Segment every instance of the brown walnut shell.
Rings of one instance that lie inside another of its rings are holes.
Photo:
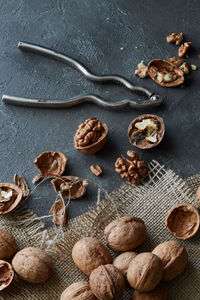
[[[127,276],[127,272],[129,265],[132,260],[132,259],[136,257],[137,253],[132,251],[127,251],[129,252],[124,252],[116,257],[113,261],[113,265],[120,270],[123,274],[126,279]]]
[[[167,291],[166,287],[162,285],[158,285],[155,289],[149,292],[142,292],[135,290],[133,293],[131,300],[167,300]]]
[[[14,277],[14,271],[11,265],[7,262],[3,260],[0,260],[0,291],[1,291],[8,287],[11,283]]]
[[[156,82],[158,84],[165,87],[174,87],[184,83],[184,75],[182,71],[179,68],[168,61],[159,59],[155,59],[157,60],[152,60],[148,65],[148,73],[152,80]],[[165,81],[160,82],[157,78],[157,76],[160,71],[160,73],[164,73],[166,72],[171,74],[174,78],[174,80],[169,82],[163,82]]]
[[[89,283],[84,281],[79,281],[81,282],[76,282],[67,287],[63,292],[61,296],[60,300],[95,300],[96,298],[92,293],[91,289],[90,288]]]
[[[162,243],[155,247],[152,253],[156,255],[160,258],[163,263],[164,267],[164,271],[162,280],[168,281],[173,279],[177,276],[183,272],[188,262],[188,255],[186,250],[185,247],[178,242],[174,241],[167,241],[163,243]]]
[[[9,258],[13,257],[17,250],[16,242],[14,238],[9,232],[4,230],[0,230],[0,259],[7,260]]]
[[[17,174],[14,174],[14,184],[18,186],[22,191],[23,195],[23,197],[27,197],[28,196],[30,192],[27,184],[23,177]]]
[[[74,176],[63,176],[60,178],[56,178],[51,181],[52,184],[56,193],[59,193],[59,191],[62,191],[62,194],[63,198],[68,199],[77,199],[81,197],[85,194],[87,185],[88,185],[88,181],[87,180],[83,180],[78,177]]]
[[[180,203],[182,204],[177,204],[172,207],[169,211],[166,218],[166,225],[169,232],[178,239],[185,240],[193,236],[198,231],[200,223],[200,219],[198,211],[192,204],[186,203]]]
[[[23,199],[23,195],[22,191],[17,185],[10,183],[0,183],[0,190],[8,192],[8,191],[12,191],[13,194],[12,195],[8,201],[4,202],[1,202],[0,200],[0,215],[9,213],[19,206]]]
[[[88,276],[90,275],[92,271],[101,265],[109,264],[112,263],[112,258],[110,253],[106,246],[98,240],[94,238],[90,237],[85,237],[76,242],[72,250],[72,257],[77,267]]]
[[[132,250],[139,246],[145,241],[146,237],[146,228],[144,223],[142,219],[136,217],[130,216],[125,216],[111,222],[105,229],[104,232],[104,237],[109,248],[116,252],[123,252],[127,251]]]
[[[195,199],[199,206],[200,206],[200,185],[197,190],[195,195]]]
[[[91,273],[89,281],[90,287],[94,295],[100,300],[111,300],[118,299],[122,295],[125,288],[125,280],[122,273],[114,266],[110,264],[106,264],[108,265],[102,265],[100,266]]]
[[[46,151],[48,152],[44,152],[37,157],[34,161],[34,163],[40,172],[43,177],[54,176],[61,176],[63,173],[65,169],[67,162],[67,157],[62,152]]]
[[[159,257],[158,257],[154,254],[148,252],[144,253],[138,254],[131,262],[128,269],[127,276],[128,281],[131,286],[135,289],[144,292],[148,292],[154,289],[159,283],[163,275],[164,267],[163,269],[163,264]]]
[[[53,263],[51,258],[47,253],[42,250],[38,248],[30,247],[21,250],[15,255],[12,261],[12,265],[15,271],[20,278],[30,283],[42,283],[48,280],[52,272],[53,268]]]
[[[133,145],[133,146],[143,150],[152,148],[156,146],[162,141],[165,131],[165,127],[164,122],[162,118],[156,115],[148,114],[143,114],[145,115],[141,115],[134,119],[130,124],[128,128],[128,136],[130,144]],[[138,131],[135,125],[138,122],[140,122],[145,119],[151,119],[157,121],[158,126],[157,137],[157,142],[153,143],[145,139],[145,135],[144,135],[140,133],[139,132],[140,136],[138,136],[134,134]]]
[[[65,204],[63,200],[59,199],[54,203],[49,211],[50,214],[53,215],[53,223],[59,225],[64,226],[66,224],[67,216],[67,210],[65,206]]]

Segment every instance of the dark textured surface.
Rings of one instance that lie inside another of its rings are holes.
[[[155,149],[139,152],[145,160],[155,159],[173,169],[182,176],[186,177],[200,172],[199,146],[200,114],[200,100],[199,71],[193,72],[189,77],[189,81],[184,88],[177,88],[169,89],[160,87],[149,79],[142,80],[134,76],[134,70],[139,62],[144,59],[145,63],[155,58],[167,58],[177,54],[177,46],[167,44],[164,37],[172,32],[183,32],[187,41],[192,41],[193,47],[188,61],[200,66],[200,61],[196,56],[200,51],[199,31],[200,23],[199,15],[200,11],[200,4],[198,0],[188,1],[168,1],[96,0],[79,1],[75,0],[33,0],[6,1],[0,0],[0,89],[1,93],[19,96],[38,98],[64,99],[78,94],[90,92],[105,96],[109,99],[120,99],[124,96],[134,96],[122,87],[96,84],[88,81],[76,71],[65,65],[37,55],[20,52],[17,47],[18,41],[22,40],[46,46],[60,51],[80,60],[94,72],[99,74],[114,73],[122,75],[131,80],[137,85],[142,85],[167,96],[162,107],[146,111],[155,113],[163,117],[166,125],[166,134],[162,143]],[[69,158],[66,173],[94,180],[109,191],[122,183],[121,179],[114,171],[114,162],[117,157],[131,147],[127,137],[127,129],[129,124],[140,112],[129,109],[121,111],[108,111],[91,104],[87,104],[69,109],[58,110],[36,109],[7,106],[1,103],[0,108],[0,129],[1,155],[0,164],[2,181],[12,181],[12,177],[15,172],[24,175],[31,187],[31,179],[38,173],[33,164],[34,158],[40,153],[47,150],[55,150],[64,152]],[[110,133],[108,143],[98,154],[91,156],[85,156],[73,149],[73,136],[79,123],[90,117],[96,117],[109,126]],[[48,184],[44,184],[28,202],[28,205],[41,215],[47,214],[48,209],[54,201],[55,195]],[[70,216],[74,216],[87,210],[96,200],[97,188],[90,185],[87,194],[83,199],[73,202],[69,210]],[[102,166],[104,173],[102,177],[97,178],[90,173],[89,166],[93,163],[97,163]],[[120,51],[120,47],[124,47],[125,51]],[[22,155],[17,155],[20,150]]]

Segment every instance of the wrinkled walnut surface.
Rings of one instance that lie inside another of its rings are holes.
[[[130,124],[128,128],[128,133],[129,141],[133,146],[143,150],[145,149],[149,149],[156,146],[162,141],[165,131],[165,127],[164,122],[162,118],[156,115],[148,114],[143,114],[145,115],[141,115],[134,119]],[[156,121],[157,123],[158,128],[157,133],[157,141],[153,143],[146,139],[146,131],[144,130],[138,130],[135,126],[136,123],[140,122],[145,119],[151,119]]]
[[[11,265],[7,262],[3,260],[0,260],[0,291],[1,291],[8,287],[11,283],[14,277],[14,271]]]
[[[162,261],[155,255],[151,253],[147,252],[146,253],[142,253],[137,255],[131,262],[128,269],[127,276],[128,281],[131,286],[136,289],[143,292],[147,292],[152,290],[157,286],[161,279],[163,275],[164,268],[163,267]]]
[[[23,177],[17,174],[14,174],[14,181],[15,185],[16,185],[22,190],[23,196],[23,197],[27,197],[29,195],[29,191],[30,192],[27,184]]]
[[[177,276],[183,272],[188,262],[188,256],[185,247],[178,242],[174,241],[167,241],[165,242],[160,244],[151,252],[153,253],[159,257],[162,261],[164,266],[164,271],[162,280],[168,281],[173,279]]]
[[[179,57],[184,57],[186,55],[190,48],[192,44],[191,42],[186,42],[180,46],[178,50],[178,53]]]
[[[146,237],[146,228],[144,223],[142,219],[136,217],[128,216],[124,216],[111,222],[105,229],[104,232],[104,237],[109,248],[116,252],[123,252],[127,251],[132,250],[139,246],[145,241]]]
[[[66,224],[67,216],[67,210],[65,206],[65,203],[60,199],[53,204],[49,212],[49,213],[53,215],[53,223],[59,225],[64,226]]]
[[[72,284],[64,290],[61,296],[60,300],[94,300],[97,298],[93,295],[88,282],[80,281],[81,282],[76,282]]]
[[[158,285],[155,289],[149,292],[140,292],[136,290],[133,293],[131,300],[167,300],[167,291],[166,287],[162,285]]]
[[[53,269],[53,263],[51,258],[47,253],[42,250],[38,248],[30,247],[21,250],[15,255],[12,261],[12,265],[15,271],[19,277],[28,282],[33,283],[42,283],[49,279]]]
[[[169,232],[177,238],[183,240],[185,240],[191,237],[197,232],[199,228],[200,220],[198,211],[192,204],[186,203],[182,203],[180,204],[174,205],[169,211],[166,218],[166,225]]]
[[[77,267],[88,276],[90,275],[92,271],[98,267],[98,266],[112,263],[112,258],[110,253],[106,246],[98,240],[94,238],[88,237],[86,237],[76,242],[72,250],[72,257]]]
[[[10,183],[0,183],[0,191],[3,191],[8,192],[12,191],[12,195],[8,201],[0,201],[0,215],[9,213],[19,206],[21,202],[23,199],[23,195],[22,191],[17,185]]]
[[[9,258],[13,257],[17,250],[16,242],[13,236],[8,232],[4,230],[0,230],[0,259],[7,260]]]
[[[180,34],[176,33],[174,33],[170,34],[170,35],[166,37],[166,41],[169,43],[176,43],[176,45],[178,45],[182,42],[183,38],[183,33],[178,33]]]
[[[100,266],[91,273],[89,281],[90,287],[94,295],[100,300],[112,300],[117,299],[122,295],[125,288],[125,280],[122,273],[114,266],[110,264],[106,264],[108,265],[104,265]]]
[[[129,252],[124,252],[116,257],[113,262],[113,265],[120,270],[123,274],[126,279],[127,276],[127,272],[129,265],[132,260],[132,259],[136,257],[137,253],[132,251],[127,251]]]

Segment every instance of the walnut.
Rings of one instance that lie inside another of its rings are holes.
[[[94,300],[97,298],[93,295],[88,282],[80,281],[81,282],[76,282],[72,284],[64,290],[61,296],[60,300]]]
[[[89,281],[90,287],[94,295],[100,300],[111,300],[118,299],[123,293],[125,289],[125,281],[122,273],[114,266],[110,264],[106,264],[108,265],[102,265],[100,266],[91,273]]]
[[[197,70],[197,66],[193,64],[192,63],[191,68],[194,72],[195,71]]]
[[[27,197],[28,196],[30,192],[27,184],[23,177],[17,174],[14,174],[14,181],[15,185],[16,185],[22,190],[23,196],[23,197]]]
[[[115,171],[120,174],[121,178],[125,178],[130,182],[133,184],[137,184],[141,183],[141,178],[146,178],[148,175],[148,170],[145,161],[140,158],[139,157],[136,152],[132,150],[128,150],[127,153],[127,158],[123,155],[116,160],[115,165]]]
[[[7,260],[9,258],[13,257],[17,250],[16,242],[14,238],[9,232],[4,230],[0,230],[0,259]]]
[[[188,256],[185,247],[178,242],[174,241],[167,241],[163,243],[162,243],[157,246],[156,246],[152,252],[153,253],[159,257],[163,263],[164,267],[164,272],[162,280],[168,281],[174,279],[175,277],[183,272],[188,262]]]
[[[167,291],[166,287],[162,285],[158,285],[155,289],[149,292],[142,292],[135,290],[133,293],[131,300],[167,300]]]
[[[102,124],[98,119],[94,118],[89,118],[91,119],[88,119],[83,123],[79,125],[75,135],[74,138],[74,142],[75,148],[79,151],[84,154],[93,154],[100,150],[103,147],[107,140],[108,136],[108,128],[106,124]]]
[[[113,265],[120,270],[123,274],[126,279],[127,276],[127,271],[130,263],[132,259],[136,257],[137,253],[132,251],[127,251],[129,252],[124,252],[116,257],[113,262]]]
[[[163,275],[163,270],[164,270],[162,262],[159,257],[158,257],[154,254],[148,252],[139,254],[133,259],[129,265],[129,267],[127,273],[127,278],[130,285],[135,289],[144,292],[148,292],[152,290],[157,286],[161,279]]]
[[[10,183],[0,183],[0,215],[9,213],[11,212],[19,206],[23,199],[23,195],[22,191],[17,185]]]
[[[3,260],[0,260],[0,291],[1,291],[8,287],[11,283],[14,277],[14,271],[10,263],[7,262]]]
[[[129,141],[133,146],[143,150],[145,149],[149,149],[156,146],[162,141],[165,131],[165,127],[164,122],[162,118],[156,115],[146,114],[139,116],[133,120],[130,124],[128,128],[128,133]]]
[[[62,177],[54,179],[51,182],[53,186],[56,193],[59,193],[61,190],[63,198],[68,199],[77,199],[81,197],[85,194],[87,185],[88,185],[88,181],[87,180],[83,180],[78,177],[72,176],[62,176]]]
[[[200,185],[197,190],[195,195],[195,199],[199,206],[200,206]]]
[[[90,275],[92,271],[98,267],[98,266],[107,264],[112,263],[112,258],[109,251],[104,245],[103,243],[96,239],[91,237],[86,237],[76,242],[72,250],[72,257],[77,267],[88,276]]]
[[[116,252],[122,252],[132,250],[139,246],[145,241],[146,237],[146,228],[144,223],[142,219],[135,217],[129,216],[125,216],[111,222],[105,229],[104,232],[104,237],[106,241],[109,248]]]
[[[12,265],[15,271],[20,278],[28,282],[33,283],[42,283],[49,279],[53,269],[53,263],[51,257],[41,249],[32,247],[28,247],[21,250],[15,255],[12,261]]]
[[[152,80],[156,82],[158,84],[162,86],[169,87],[174,87],[180,85],[184,82],[184,75],[182,71],[175,65],[165,60],[156,59],[151,61],[148,66],[148,73]]]
[[[180,70],[185,74],[189,74],[190,70],[190,68],[189,64],[185,61],[177,57],[173,57],[169,59],[170,62],[178,67],[179,67]]]
[[[198,231],[200,222],[200,219],[198,211],[192,204],[186,203],[181,203],[173,206],[169,211],[166,218],[166,225],[169,232],[177,238],[183,240],[185,240],[191,237]]]
[[[100,166],[95,164],[94,164],[90,166],[90,171],[96,176],[98,176],[102,174],[102,170]]]
[[[144,62],[142,61],[138,64],[138,68],[139,69],[135,70],[135,75],[136,75],[141,78],[144,78],[148,76],[148,66],[144,65]]]
[[[53,204],[49,212],[49,213],[53,215],[53,223],[59,225],[64,226],[66,224],[67,214],[67,210],[63,201],[64,200],[59,199]]]
[[[176,45],[178,45],[182,42],[183,38],[183,33],[178,33],[180,34],[176,33],[173,33],[169,35],[169,37],[168,35],[166,39],[167,43],[176,43]]]
[[[184,57],[187,53],[190,48],[192,43],[190,42],[186,42],[180,46],[178,50],[178,56],[180,57]]]

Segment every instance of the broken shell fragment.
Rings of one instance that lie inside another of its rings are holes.
[[[102,174],[102,168],[98,165],[96,164],[94,164],[90,166],[90,171],[96,176],[98,176]]]
[[[16,185],[11,183],[0,183],[0,215],[9,213],[15,209],[21,202],[23,198],[23,194],[21,189]]]
[[[198,211],[192,204],[186,203],[180,203],[182,204],[177,204],[172,207],[169,211],[166,218],[166,225],[169,232],[178,239],[185,240],[191,237],[198,231],[200,222],[200,219]]]
[[[66,224],[67,216],[67,209],[66,209],[64,201],[63,201],[60,199],[53,204],[49,212],[49,213],[53,215],[53,223],[62,226]]]
[[[14,271],[11,265],[7,262],[3,260],[0,260],[0,291],[1,291],[8,287],[11,283],[14,277]]]
[[[156,82],[158,84],[162,86],[168,87],[172,87],[177,86],[183,83],[184,81],[184,76],[183,72],[179,68],[168,61],[159,59],[157,59],[151,61],[148,66],[148,73],[152,80]]]
[[[80,179],[79,177],[73,176],[61,176],[63,177],[53,179],[51,182],[53,186],[56,193],[62,192],[62,197],[66,199],[77,199],[81,197],[85,194],[87,185],[88,185],[88,181],[86,180]]]
[[[27,184],[23,177],[17,174],[14,174],[14,181],[15,185],[16,185],[22,190],[23,196],[23,197],[27,197],[29,195],[29,191],[30,192]]]
[[[162,118],[156,115],[146,114],[138,117],[133,120],[130,124],[128,128],[128,133],[129,141],[133,146],[138,148],[141,149],[148,149],[156,146],[160,143],[163,138],[165,130],[164,122]]]

